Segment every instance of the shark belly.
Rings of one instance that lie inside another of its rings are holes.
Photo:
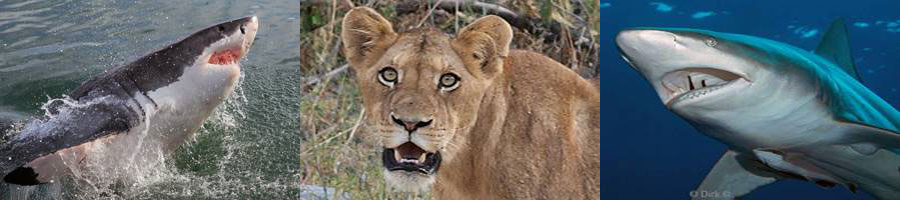
[[[132,94],[134,98],[129,101],[133,108],[141,108],[145,118],[131,127],[128,131],[123,132],[111,133],[106,136],[85,143],[60,150],[48,155],[40,157],[24,165],[38,173],[37,181],[48,183],[54,182],[56,178],[68,174],[74,174],[78,177],[90,180],[98,178],[111,178],[141,179],[159,170],[154,168],[164,168],[165,157],[175,151],[179,146],[188,142],[202,125],[203,121],[212,113],[215,107],[204,106],[188,100],[178,98],[178,96],[168,96],[162,94],[175,94],[175,87],[165,87],[149,93],[145,96],[138,93]],[[177,91],[182,94],[193,94],[198,91]]]
[[[168,151],[172,151],[182,144],[193,138],[193,134],[200,129],[204,122],[215,110],[216,106],[224,102],[225,98],[229,97],[237,85],[240,76],[239,72],[227,71],[205,70],[199,67],[192,67],[185,71],[185,77],[189,77],[153,91],[148,92],[147,96],[156,103],[155,113],[150,116],[152,125],[147,128],[158,133],[164,149]],[[202,99],[192,98],[192,95],[210,96],[216,99]]]
[[[839,140],[841,135],[831,130],[836,127],[834,118],[827,111],[827,107],[820,103],[816,102],[817,94],[811,94],[801,97],[793,96],[789,98],[771,98],[775,100],[759,100],[763,102],[756,105],[732,110],[704,113],[705,117],[695,117],[692,113],[675,111],[690,123],[702,133],[724,143],[733,149],[748,153],[761,149],[786,149],[814,145],[833,143]],[[800,91],[809,90],[805,88],[799,88]],[[716,119],[731,119],[726,121]],[[780,94],[772,94],[776,97]]]
[[[900,165],[900,156],[891,151],[883,149],[879,149],[868,155],[862,154],[855,150],[851,146],[843,145],[831,145],[802,151],[803,156],[798,158],[800,162],[804,162],[830,173],[840,181],[844,182],[837,182],[844,185],[852,190],[857,186],[877,197],[884,199],[896,199],[900,198],[900,172],[898,168]]]

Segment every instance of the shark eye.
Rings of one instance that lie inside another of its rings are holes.
[[[459,86],[459,78],[456,74],[450,73],[446,73],[441,76],[439,80],[439,85],[441,90],[446,91],[451,91],[455,89]]]
[[[225,32],[225,28],[222,26],[217,26],[218,31],[221,32]]]
[[[399,75],[397,71],[393,68],[388,66],[384,68],[379,71],[378,78],[379,82],[386,86],[393,88],[394,84],[398,81]]]
[[[717,41],[713,38],[709,38],[708,40],[707,38],[705,42],[707,46],[711,47],[715,47],[717,45]]]

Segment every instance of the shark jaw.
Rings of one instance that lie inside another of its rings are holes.
[[[722,59],[710,56],[709,51],[715,49],[708,45],[716,40],[699,41],[693,38],[681,37],[669,32],[654,30],[628,30],[621,33],[617,36],[616,41],[623,58],[631,67],[645,75],[656,91],[661,101],[670,109],[675,109],[684,105],[695,104],[735,94],[750,85],[752,81],[735,66],[739,59]],[[706,60],[718,60],[726,62],[703,62]],[[670,62],[677,58],[682,62]]]
[[[658,81],[663,88],[657,90],[667,107],[672,108],[678,104],[690,104],[691,102],[702,101],[706,98],[710,98],[721,95],[727,95],[733,92],[738,92],[740,89],[749,85],[749,80],[734,73],[714,68],[684,68],[668,72]]]
[[[202,58],[206,58],[206,63],[213,65],[220,65],[224,66],[239,65],[240,59],[244,57],[251,47],[258,29],[258,21],[256,16],[251,16],[247,22],[239,27],[239,31],[235,31],[230,35],[211,45],[203,51],[205,56],[200,57]]]

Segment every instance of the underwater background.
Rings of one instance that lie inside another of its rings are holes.
[[[60,98],[93,76],[169,45],[203,28],[229,20],[256,14],[260,21],[259,31],[253,46],[242,63],[242,80],[233,95],[226,100],[196,134],[195,140],[177,150],[173,155],[166,157],[164,167],[157,168],[137,167],[131,174],[134,178],[123,180],[85,178],[90,184],[75,184],[71,179],[62,181],[61,196],[65,199],[281,199],[298,197],[304,187],[297,181],[300,175],[298,104],[299,56],[299,4],[297,0],[272,0],[250,1],[229,0],[151,1],[112,0],[0,0],[0,118],[21,119],[45,114],[39,107],[52,98]],[[31,199],[43,199],[60,195],[55,193],[61,189],[48,186],[38,186]],[[0,199],[10,198],[4,194],[12,186],[0,184]]]
[[[794,1],[790,0],[720,1],[696,0],[662,1],[602,1],[600,13],[600,47],[601,68],[597,69],[602,96],[601,149],[601,199],[689,199],[689,192],[696,188],[725,150],[725,145],[698,132],[682,119],[666,109],[645,79],[623,61],[615,47],[614,38],[618,31],[631,27],[684,27],[750,35],[767,38],[810,50],[817,46],[825,30],[834,19],[844,18],[848,26],[853,56],[864,85],[896,108],[900,108],[900,19],[896,10],[900,5],[900,1],[885,0],[871,1]],[[861,190],[855,194],[840,186],[829,189],[823,189],[810,182],[794,180],[783,180],[760,188],[741,199],[874,199]]]

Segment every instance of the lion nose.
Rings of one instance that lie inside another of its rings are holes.
[[[393,121],[394,122],[402,127],[406,130],[411,133],[420,128],[428,126],[432,123],[433,119],[423,120],[415,120],[398,118],[393,115],[391,115],[391,117]]]

